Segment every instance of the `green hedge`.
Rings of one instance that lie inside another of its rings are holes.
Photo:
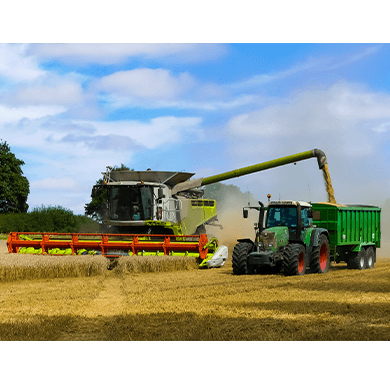
[[[98,232],[98,224],[90,218],[80,215],[74,215],[72,211],[60,206],[50,207],[41,206],[27,213],[20,213],[0,214],[0,233],[8,233],[13,231],[24,232],[62,232],[66,233],[79,232]]]

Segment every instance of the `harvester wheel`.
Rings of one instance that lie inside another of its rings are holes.
[[[369,247],[366,252],[366,267],[367,269],[371,269],[374,268],[375,256],[375,251],[373,247]]]
[[[254,270],[252,266],[248,266],[247,261],[248,255],[252,250],[253,247],[251,243],[243,242],[239,242],[234,248],[232,256],[232,260],[233,272],[234,275],[238,275],[253,274]]]
[[[352,253],[352,254],[347,262],[347,265],[349,269],[355,269],[362,270],[366,268],[366,250],[362,248],[360,252],[356,253]]]
[[[310,268],[311,272],[316,273],[327,273],[329,269],[330,265],[330,258],[329,241],[325,234],[320,234],[318,246],[314,247],[311,255],[310,262]]]
[[[283,254],[283,274],[286,276],[301,275],[305,275],[306,261],[306,251],[304,246],[300,244],[288,244],[285,248]]]

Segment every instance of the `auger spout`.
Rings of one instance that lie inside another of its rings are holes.
[[[317,158],[319,168],[322,169],[327,162],[326,156],[324,152],[318,149],[314,149],[309,151],[287,156],[273,160],[260,163],[253,165],[204,178],[200,178],[193,180],[180,183],[175,186],[172,190],[172,195],[178,194],[178,192],[215,183],[234,178],[253,173],[265,170],[308,159],[313,157]]]

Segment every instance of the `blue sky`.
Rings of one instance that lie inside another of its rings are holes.
[[[71,209],[76,213],[83,213],[85,203],[89,202],[91,189],[107,165],[126,165],[137,170],[155,169],[168,171],[185,170],[203,177],[315,148],[323,150],[327,156],[336,198],[341,203],[381,203],[389,197],[390,173],[387,165],[390,159],[389,133],[390,127],[390,46],[385,43],[351,44],[256,43],[246,44],[213,43],[199,44],[30,44],[0,44],[0,139],[7,141],[15,155],[26,162],[23,170],[30,182],[29,208],[41,205],[60,205]],[[229,182],[253,193],[257,199],[265,201],[269,192],[274,198],[324,201],[326,197],[322,176],[314,159],[235,179]]]

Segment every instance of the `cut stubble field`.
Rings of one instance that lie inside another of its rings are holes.
[[[199,270],[193,265],[175,261],[168,262],[169,268],[160,267],[160,272],[142,272],[141,268],[130,270],[128,260],[123,260],[118,268],[110,271],[106,269],[104,260],[95,261],[96,266],[102,266],[90,272],[74,268],[70,270],[72,277],[61,276],[53,267],[49,277],[37,274],[35,278],[7,280],[3,278],[0,282],[0,340],[101,341],[131,340],[168,341],[223,341],[310,340],[315,341],[390,340],[390,258],[379,258],[374,269],[359,271],[346,269],[345,265],[334,265],[328,273],[323,275],[306,275],[302,277],[285,277],[281,275],[265,275],[233,276],[230,259],[221,269]],[[5,241],[1,241],[0,268],[13,256],[6,251]],[[22,258],[40,258],[25,254]]]

